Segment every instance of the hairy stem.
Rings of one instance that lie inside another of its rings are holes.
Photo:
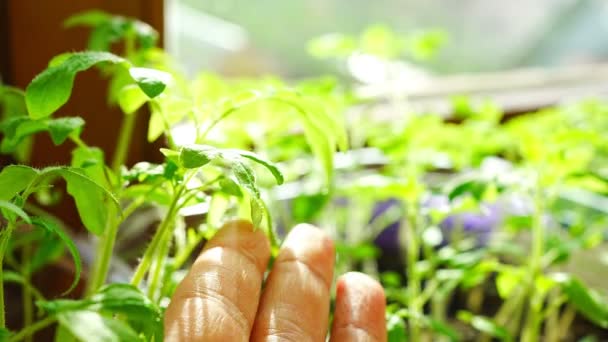
[[[87,285],[86,295],[91,295],[105,283],[109,270],[117,233],[120,225],[121,221],[117,216],[112,204],[110,203],[106,206],[109,214],[104,234],[100,237],[97,248],[95,263],[92,269],[91,277]],[[117,145],[115,149],[111,166],[112,170],[115,175],[119,175],[121,166],[125,164],[128,154],[129,145],[136,121],[137,112],[128,115],[124,115],[123,120],[119,134]],[[114,184],[116,193],[120,192],[120,184]]]
[[[128,151],[133,130],[136,122],[137,112],[123,116],[123,120],[121,126],[116,147],[114,152],[113,159],[111,167],[114,173],[117,175],[119,174],[121,166],[125,164],[128,155]]]
[[[120,221],[115,212],[114,207],[108,206],[109,215],[104,234],[100,238],[98,244],[95,262],[90,280],[87,282],[86,296],[90,296],[98,290],[105,283],[109,270],[115,242],[118,229],[120,225]]]
[[[9,221],[8,225],[4,230],[0,231],[0,328],[5,328],[6,324],[5,313],[4,286],[3,278],[4,256],[6,252],[11,235],[14,228],[14,223]]]
[[[169,208],[169,211],[161,223],[158,229],[155,233],[149,246],[147,247],[143,257],[136,269],[130,284],[135,286],[139,286],[149,268],[157,253],[161,243],[165,240],[165,235],[169,234],[171,229],[174,218],[177,213],[178,206],[178,202],[186,186],[184,183],[176,193]]]
[[[30,259],[31,255],[31,244],[24,244],[22,251],[22,274],[24,281],[22,288],[22,292],[23,317],[23,327],[26,328],[32,325],[33,321],[33,304],[31,287],[27,285],[30,283],[31,279]],[[31,336],[27,336],[25,341],[30,342],[33,340]]]

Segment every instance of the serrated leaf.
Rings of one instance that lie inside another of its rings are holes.
[[[9,201],[16,195],[27,188],[38,175],[39,171],[31,167],[20,165],[9,165],[2,169],[0,173],[0,195],[0,200]]]
[[[137,333],[126,323],[117,319],[106,317],[96,312],[95,311],[70,311],[62,313],[57,316],[58,320],[62,327],[66,328],[72,335],[81,341],[94,342],[113,342],[136,341],[141,341]]]
[[[59,145],[63,143],[71,134],[75,134],[79,135],[81,130],[85,123],[83,119],[79,117],[66,117],[50,120],[48,122],[48,127],[50,135],[52,140],[55,145]]]
[[[124,63],[128,63],[123,58],[107,52],[100,52],[89,51],[85,52],[78,52],[72,54],[60,64],[48,68],[34,78],[27,88],[25,97],[28,110],[30,117],[35,120],[44,118],[49,116],[66,103],[71,94],[75,77],[77,73],[88,69],[100,63],[111,63],[115,64]]]
[[[171,81],[172,77],[169,73],[163,71],[147,68],[133,67],[129,69],[130,76],[135,80],[137,84],[144,93],[150,98],[154,98],[162,93],[166,87]]]
[[[81,275],[82,263],[81,259],[80,254],[77,247],[70,237],[65,233],[61,227],[54,222],[44,219],[40,217],[33,217],[32,220],[33,225],[42,228],[51,233],[59,237],[59,239],[63,242],[70,253],[74,262],[75,268],[75,273],[73,282],[70,286],[62,295],[64,295],[72,291],[77,285]]]
[[[12,203],[2,200],[0,200],[0,213],[4,213],[6,211],[16,215],[21,218],[24,222],[29,223],[31,223],[31,220],[29,216],[21,208],[17,206]],[[7,219],[11,219],[10,215],[8,215]]]

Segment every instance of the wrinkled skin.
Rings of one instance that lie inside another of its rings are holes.
[[[165,317],[165,341],[325,341],[329,325],[330,299],[335,254],[333,242],[324,232],[310,225],[297,225],[287,237],[266,280],[264,276],[270,256],[270,244],[262,231],[253,229],[251,224],[240,220],[226,225],[209,241],[185,278],[178,287],[167,310]],[[361,273],[348,273],[339,277],[336,286],[336,303],[329,341],[339,342],[362,341],[386,341],[385,310],[385,298],[383,289],[376,281]]]

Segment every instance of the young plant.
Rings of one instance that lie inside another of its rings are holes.
[[[284,182],[284,177],[278,166],[263,156],[269,141],[287,137],[286,132],[303,133],[304,139],[322,166],[324,187],[329,190],[332,184],[333,154],[337,145],[346,149],[346,135],[341,124],[340,113],[328,111],[323,101],[333,89],[324,90],[323,84],[307,83],[294,87],[277,80],[257,80],[233,82],[204,75],[192,81],[175,71],[162,51],[154,46],[156,34],[149,26],[131,18],[117,17],[95,11],[74,16],[66,22],[66,26],[85,25],[93,28],[88,51],[63,54],[54,58],[46,69],[34,79],[23,93],[11,88],[3,88],[2,152],[26,155],[24,146],[36,133],[47,132],[57,146],[70,140],[74,145],[71,166],[36,169],[20,165],[6,166],[0,174],[0,184],[3,190],[0,206],[6,224],[1,233],[0,256],[10,261],[2,265],[13,270],[1,278],[20,282],[24,289],[24,328],[18,332],[10,332],[5,328],[3,296],[0,296],[0,326],[2,336],[10,341],[32,338],[35,332],[58,321],[57,339],[104,340],[162,340],[162,309],[183,274],[178,271],[188,263],[201,240],[210,237],[223,221],[232,215],[247,218],[270,236],[274,247],[279,245],[263,197],[262,183],[267,187]],[[31,196],[47,193],[60,177],[67,183],[67,191],[74,199],[84,227],[98,238],[96,255],[86,279],[85,298],[74,300],[44,300],[31,284],[32,264],[38,258],[51,263],[45,235],[41,236],[38,229],[58,237],[74,257],[76,272],[72,290],[80,278],[81,262],[78,250],[63,226],[33,203]],[[86,121],[77,117],[52,118],[69,99],[77,73],[98,66],[110,80],[109,97],[125,113],[112,161],[107,164],[103,152],[79,138]],[[130,282],[105,285],[122,223],[144,206],[164,208],[163,218],[133,272]],[[160,149],[165,159],[162,164],[138,163],[131,168],[124,167],[138,109],[147,104],[152,114],[148,130],[149,141],[165,136],[167,148]],[[215,137],[232,137],[230,120],[239,116],[240,128],[256,125],[256,130],[234,135],[235,141],[217,141]],[[187,123],[195,132],[188,142],[176,139],[174,128]],[[191,226],[184,218],[191,211],[208,216],[206,220]],[[117,42],[124,42],[124,56],[119,56],[108,51]],[[32,309],[34,293],[40,310],[39,319],[34,323]],[[12,255],[20,248],[26,250],[20,260]],[[36,242],[36,251],[31,251],[26,240]],[[253,145],[261,154],[241,149]],[[306,143],[297,150],[307,151]],[[271,153],[280,156],[284,150]]]

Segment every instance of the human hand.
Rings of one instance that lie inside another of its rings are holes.
[[[270,245],[262,230],[253,230],[252,224],[242,221],[235,221],[227,224],[209,241],[185,278],[177,288],[165,316],[165,341],[325,341],[329,324],[330,294],[334,264],[334,245],[330,238],[322,231],[310,225],[298,225],[290,233],[284,243],[263,286],[264,275],[270,256]],[[373,341],[386,341],[385,312],[385,298],[383,289],[376,281],[363,274],[352,272],[342,276],[337,280],[334,317],[330,335],[330,342]]]

